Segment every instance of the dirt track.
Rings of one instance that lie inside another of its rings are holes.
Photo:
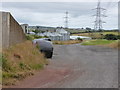
[[[117,50],[108,48],[93,46],[82,46],[79,44],[75,44],[77,45],[55,45],[54,48],[54,55],[52,60],[50,60],[50,65],[48,65],[45,69],[33,76],[25,79],[15,86],[13,87],[22,88],[117,88],[118,86],[118,54]]]

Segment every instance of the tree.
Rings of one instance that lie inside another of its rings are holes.
[[[40,33],[40,30],[37,29],[34,31],[32,31],[36,34]]]
[[[86,30],[91,30],[91,28],[86,27]]]

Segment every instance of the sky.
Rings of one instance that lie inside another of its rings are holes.
[[[24,24],[22,23],[28,24],[31,26],[35,25],[36,26],[43,26],[60,27],[64,27],[65,25],[65,12],[67,11],[69,12],[68,17],[68,27],[71,28],[85,28],[87,27],[94,28],[94,24],[95,18],[96,17],[92,16],[96,14],[96,10],[91,10],[97,7],[97,2],[3,2],[2,4],[2,8],[1,6],[0,11],[3,11],[10,12],[14,17],[20,24]],[[103,25],[103,29],[107,29],[109,30],[114,29],[118,29],[118,7],[117,2],[101,2],[101,7],[106,9],[106,11],[103,11],[103,15],[104,14],[108,17],[104,17],[101,19],[107,23],[105,23]]]

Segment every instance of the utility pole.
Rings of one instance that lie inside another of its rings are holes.
[[[98,31],[102,31],[102,27],[103,29],[102,24],[107,22],[102,21],[102,17],[107,17],[103,14],[101,13],[105,10],[107,9],[101,8],[101,5],[100,0],[99,0],[97,6],[98,7],[93,10],[96,10],[96,14],[92,16],[95,16],[96,17],[95,21],[94,30],[96,31],[100,30]]]
[[[64,18],[65,18],[65,28],[68,28],[68,12],[66,10],[65,14],[66,14]]]

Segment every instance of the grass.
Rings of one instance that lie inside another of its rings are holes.
[[[109,44],[115,42],[115,40],[109,40],[101,39],[97,39],[95,40],[91,40],[83,42],[82,45],[104,45]]]
[[[102,35],[106,35],[106,34],[114,34],[114,35],[119,35],[119,33],[118,32],[101,32],[99,33],[99,32],[95,32],[95,33],[79,33],[79,34],[72,34],[73,36],[88,36],[88,37],[96,38],[96,39],[99,39],[103,37]],[[101,35],[101,34],[103,34]]]
[[[71,34],[74,33],[78,33],[85,32],[85,30],[81,30],[69,29],[64,29],[67,31],[71,33]]]
[[[46,36],[42,36],[34,35],[26,34],[26,39],[28,40],[32,40],[42,38],[49,38]]]
[[[105,46],[113,48],[120,49],[120,42],[118,41],[111,43]]]
[[[97,39],[95,40],[91,40],[83,42],[81,45],[96,45],[105,46],[113,48],[119,48],[118,42],[120,41],[116,40],[109,40],[101,39]]]
[[[2,65],[3,79],[2,77],[3,81],[3,85],[12,85],[19,81],[19,80],[23,79],[28,76],[33,75],[35,71],[40,70],[44,67],[45,64],[48,64],[48,61],[45,59],[43,54],[41,54],[37,48],[33,46],[31,41],[28,41],[24,42],[20,44],[18,44],[7,49],[3,50],[2,55],[3,53],[1,61],[3,63]]]
[[[100,32],[97,32],[93,33],[94,34],[99,35],[100,33],[104,35],[109,34],[119,35],[119,33],[117,32],[102,32],[98,33]],[[80,36],[90,36],[92,34],[89,33],[80,33],[78,34],[73,34],[71,35]]]
[[[103,32],[104,35],[109,34],[119,35],[119,33],[117,32]]]
[[[68,41],[53,41],[53,44],[61,45],[65,45],[74,44],[81,43],[81,41],[79,40],[70,40]]]

